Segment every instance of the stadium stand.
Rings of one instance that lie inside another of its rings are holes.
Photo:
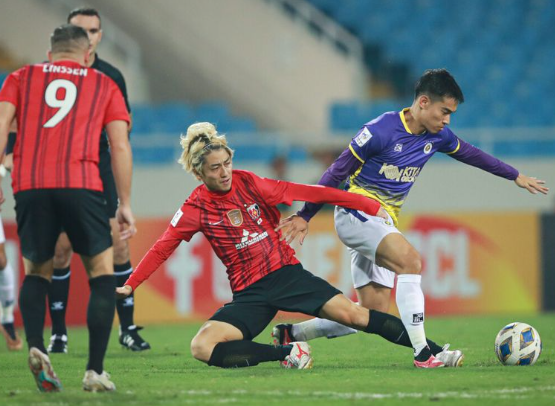
[[[410,85],[426,68],[445,67],[454,74],[464,91],[467,102],[460,110],[452,124],[458,128],[486,127],[539,127],[555,125],[555,83],[552,79],[555,62],[551,41],[541,41],[555,36],[555,2],[544,0],[507,0],[446,2],[441,0],[398,0],[392,1],[370,0],[345,0],[341,2],[330,0],[307,0],[360,38],[365,47],[365,60],[370,70],[379,78],[391,81],[397,93],[392,99],[374,102],[375,109],[370,103],[339,103],[330,108],[330,125],[333,130],[352,130],[374,116],[379,107],[393,103],[397,106],[409,96]]]

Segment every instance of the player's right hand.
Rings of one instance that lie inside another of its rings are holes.
[[[130,207],[120,205],[117,210],[116,215],[116,219],[120,226],[120,236],[121,240],[126,240],[134,236],[137,232],[133,215]]]
[[[282,234],[280,238],[280,241],[286,240],[287,243],[290,244],[298,237],[298,241],[302,246],[304,239],[308,233],[308,222],[301,217],[295,214],[283,219],[281,219],[280,224],[275,229],[276,232],[282,229]]]
[[[379,210],[376,214],[376,217],[379,217],[384,219],[387,220],[389,219],[388,213],[386,211],[383,207],[382,205]]]
[[[122,286],[124,287],[120,287],[116,288],[116,298],[119,299],[123,299],[127,297],[132,293],[132,289],[131,286],[127,285]]]

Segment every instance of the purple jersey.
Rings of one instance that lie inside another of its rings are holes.
[[[348,148],[362,164],[349,178],[345,188],[351,192],[368,196],[379,201],[397,224],[397,216],[409,192],[425,164],[432,156],[437,151],[449,154],[456,153],[460,146],[459,140],[451,130],[446,127],[438,133],[434,134],[427,132],[417,135],[411,133],[405,121],[404,114],[406,109],[400,112],[388,112],[365,124],[353,139]]]

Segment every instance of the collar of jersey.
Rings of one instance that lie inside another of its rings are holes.
[[[205,186],[206,193],[207,193],[210,198],[215,199],[224,199],[229,197],[234,193],[235,187],[234,189],[233,178],[232,180],[232,185],[230,190],[224,193],[220,192],[215,192],[211,191]]]
[[[58,60],[54,62],[46,62],[54,65],[67,65],[65,66],[73,65],[78,66],[83,68],[87,68],[78,62],[73,60],[65,59],[61,59],[63,60]]]
[[[425,135],[428,132],[426,131],[422,132],[424,133],[418,134],[413,134],[409,128],[406,122],[405,117],[405,112],[411,109],[408,107],[403,109],[399,112],[399,115],[403,125],[406,132],[412,135],[419,136]]]

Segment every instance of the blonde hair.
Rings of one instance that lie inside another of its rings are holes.
[[[227,145],[227,141],[224,134],[220,135],[213,124],[206,122],[192,124],[188,127],[186,135],[181,135],[180,143],[183,149],[181,156],[178,161],[183,167],[186,172],[193,172],[202,173],[202,166],[205,161],[205,156],[214,150],[225,149],[229,154],[233,158],[233,150]]]

